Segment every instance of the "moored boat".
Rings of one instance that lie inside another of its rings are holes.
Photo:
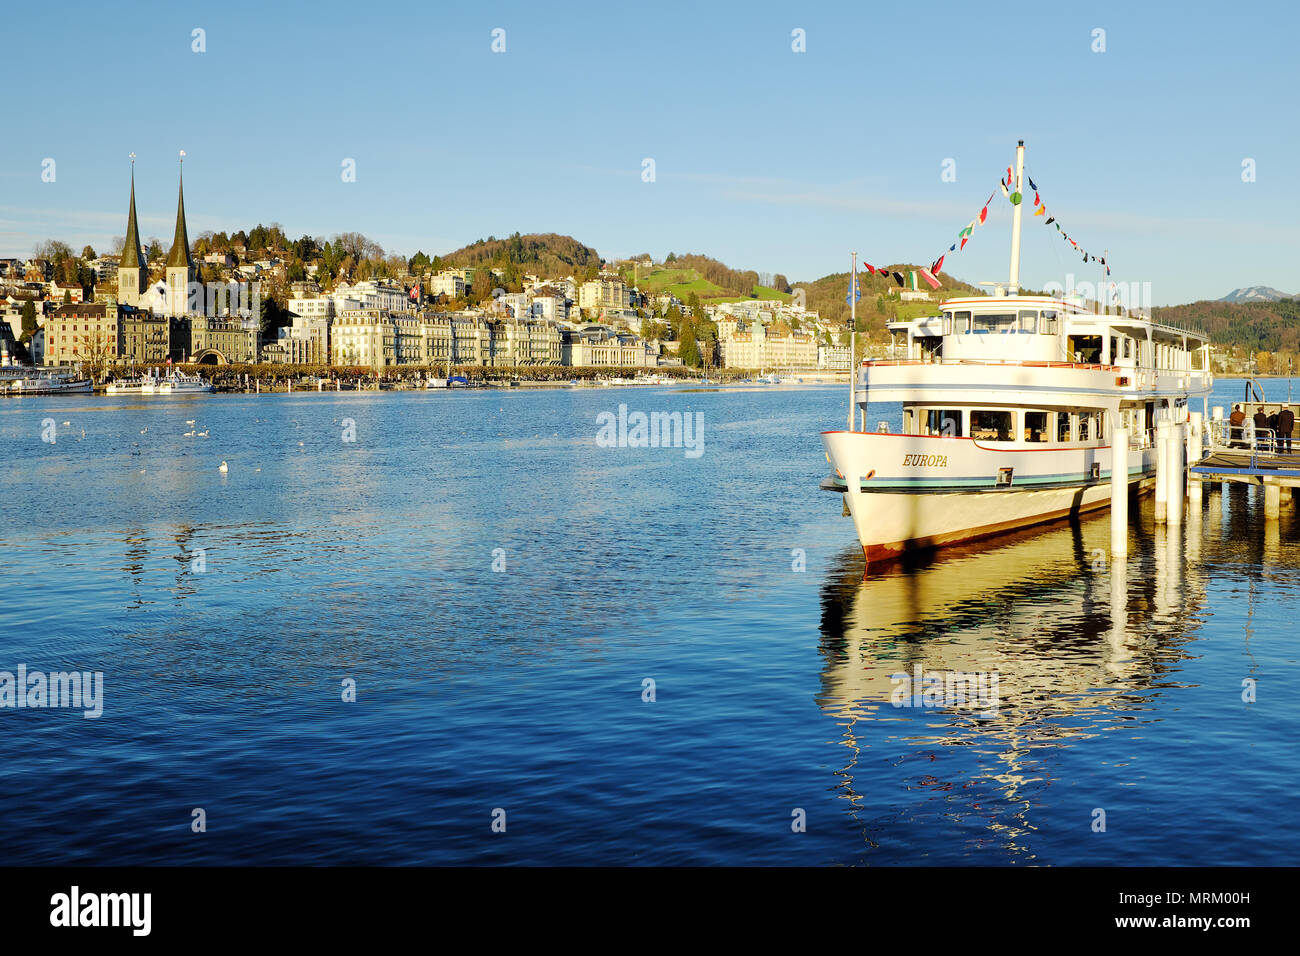
[[[1208,339],[1201,333],[1157,323],[1141,312],[1089,312],[1081,299],[1017,295],[1020,205],[1015,205],[1010,282],[990,296],[959,297],[942,302],[939,315],[889,323],[889,332],[906,337],[906,358],[863,362],[856,374],[848,429],[823,432],[822,438],[833,472],[821,488],[842,493],[868,563],[987,536],[1109,507],[1112,467],[1124,468],[1131,490],[1146,490],[1154,484],[1157,450],[1153,432],[1160,421],[1186,421],[1191,399],[1207,400],[1212,384]],[[866,429],[871,403],[902,403],[902,433]],[[1109,437],[1117,426],[1131,436],[1126,448],[1113,449]],[[1023,144],[1017,150],[1017,180],[1023,171]]]
[[[92,384],[90,380],[62,370],[41,370],[33,369],[21,375],[0,381],[0,394],[15,396],[25,396],[88,393],[92,391]]]

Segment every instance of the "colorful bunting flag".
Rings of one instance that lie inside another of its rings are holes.
[[[898,284],[901,288],[905,285],[905,281],[903,275],[897,271],[892,272],[892,276]]]
[[[1031,176],[1027,177],[1030,188],[1037,191],[1038,187],[1034,183]]]
[[[1000,180],[1000,186],[1003,196],[1009,198],[1010,194],[1008,188],[1006,180]]]
[[[941,255],[937,261],[933,263],[930,270],[934,275],[938,275],[941,271],[945,256]]]
[[[1046,210],[1045,205],[1038,205],[1037,209],[1034,214],[1034,216],[1041,216],[1045,214]]]
[[[919,271],[921,275],[930,286],[934,289],[940,288],[940,283],[930,270],[922,268]],[[915,279],[915,272],[913,275],[913,279]]]
[[[978,217],[978,223],[982,225],[986,221],[988,213],[988,208],[987,203],[982,209]]]

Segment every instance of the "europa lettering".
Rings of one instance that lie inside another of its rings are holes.
[[[947,467],[947,455],[935,455],[907,454],[902,462],[904,467],[912,466],[921,467]]]

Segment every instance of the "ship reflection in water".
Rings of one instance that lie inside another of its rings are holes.
[[[838,725],[844,750],[838,790],[865,839],[863,862],[951,862],[954,853],[970,862],[1015,863],[1079,862],[1079,855],[1058,848],[1087,840],[1100,795],[1079,785],[1078,765],[1107,760],[1114,776],[1122,778],[1125,755],[1114,746],[1092,746],[1102,735],[1140,736],[1164,718],[1153,703],[1165,689],[1189,686],[1179,680],[1207,598],[1201,561],[1202,522],[1220,522],[1215,495],[1209,513],[1190,515],[1186,530],[1152,527],[1149,502],[1136,516],[1128,561],[1110,569],[1107,517],[946,551],[924,566],[874,568],[864,581],[859,549],[845,549],[822,588],[821,651],[825,660],[818,704]],[[933,854],[937,830],[947,828],[958,846]],[[1046,817],[1064,815],[1075,821],[1068,835]]]

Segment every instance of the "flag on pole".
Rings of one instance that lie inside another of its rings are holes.
[[[845,302],[851,304],[854,302],[861,301],[861,290],[855,266],[855,269],[851,275],[848,291]]]
[[[922,267],[919,271],[921,275],[930,286],[934,289],[938,289],[940,284],[931,271],[923,268]],[[915,283],[915,273],[913,273],[913,280]]]

